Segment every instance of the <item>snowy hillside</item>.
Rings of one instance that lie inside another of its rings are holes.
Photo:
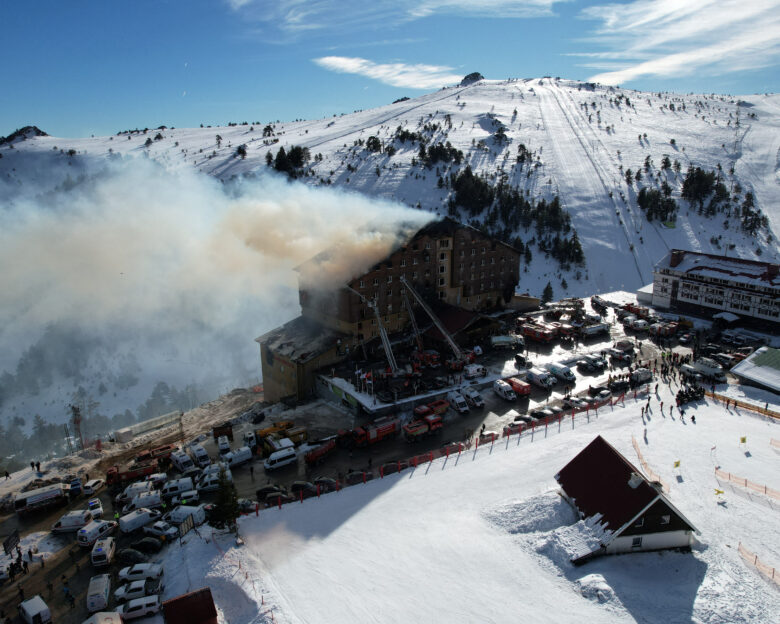
[[[172,546],[165,556],[166,569],[187,569],[189,574],[167,577],[166,597],[206,585],[211,586],[223,623],[244,624],[251,622],[378,622],[518,622],[565,622],[583,619],[594,623],[639,622],[763,623],[780,621],[780,593],[738,554],[740,544],[769,566],[780,565],[780,502],[715,478],[715,467],[777,489],[777,452],[769,444],[778,434],[778,425],[747,412],[708,402],[688,406],[685,421],[668,413],[673,394],[664,385],[658,397],[667,404],[662,412],[655,397],[646,419],[639,414],[645,399],[601,411],[597,420],[579,414],[574,429],[568,417],[559,428],[506,439],[392,475],[309,500],[261,511],[242,520],[239,529],[246,545],[236,547],[231,536],[190,535],[186,547]],[[586,525],[558,495],[554,475],[599,433],[638,467],[639,463],[631,441],[634,437],[646,461],[670,486],[670,501],[700,530],[691,553],[666,552],[604,557],[575,568],[568,560],[582,539],[590,539]]]
[[[190,166],[223,180],[269,170],[266,159],[294,146],[309,150],[294,175],[307,184],[338,186],[486,225],[491,231],[529,250],[520,288],[538,295],[549,279],[556,295],[585,295],[619,288],[632,290],[651,281],[653,264],[671,247],[773,260],[780,258],[774,232],[780,231],[780,95],[737,96],[655,94],[562,80],[536,79],[480,82],[466,87],[454,87],[380,108],[319,120],[273,123],[240,121],[230,126],[183,129],[158,128],[106,137],[67,139],[43,136],[0,146],[0,173],[11,195],[16,182],[60,183],[46,165],[68,161],[73,180],[96,160],[119,155],[146,155],[170,167]],[[455,193],[455,178],[468,167],[494,191],[512,189],[532,203],[557,197],[571,217],[571,229],[549,225],[532,213],[525,221],[516,202],[463,206],[467,192]],[[689,166],[713,173],[723,186],[692,205],[680,196]],[[641,189],[666,190],[679,207],[675,220],[661,206],[650,222],[637,201]],[[556,235],[568,242],[575,230],[584,253],[583,263],[553,253]],[[745,232],[740,224],[753,218],[747,211],[757,211],[755,230]],[[424,144],[428,151],[424,160],[419,147]],[[769,223],[760,225],[762,212]]]

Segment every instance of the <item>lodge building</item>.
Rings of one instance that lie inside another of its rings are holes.
[[[658,308],[691,315],[708,317],[725,312],[738,316],[749,324],[780,328],[780,265],[769,263],[675,249],[669,252],[655,267],[653,284],[652,305]]]

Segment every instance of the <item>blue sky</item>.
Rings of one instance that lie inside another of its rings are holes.
[[[732,93],[777,92],[780,75],[780,0],[628,0],[620,2],[561,0],[234,0],[82,0],[78,2],[7,0],[0,3],[4,56],[0,69],[0,136],[31,123],[54,135],[68,137],[108,134],[133,127],[175,126],[315,118],[382,105],[403,96],[413,97],[454,82],[473,70],[493,79],[551,76],[597,81],[641,90]]]

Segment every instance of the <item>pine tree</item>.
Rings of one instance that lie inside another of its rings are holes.
[[[549,280],[543,291],[541,299],[542,303],[547,303],[553,300],[553,289]]]
[[[213,517],[215,525],[219,527],[225,526],[235,531],[236,520],[240,514],[236,489],[232,482],[227,479],[225,469],[221,467],[219,475],[217,495]]]

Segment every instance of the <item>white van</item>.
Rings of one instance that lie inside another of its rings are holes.
[[[130,600],[116,609],[121,616],[123,621],[136,618],[146,617],[159,612],[161,608],[160,596],[155,595]]]
[[[201,492],[216,491],[219,487],[220,472],[216,473],[213,473],[206,475],[198,482],[197,487],[198,491]],[[232,474],[230,470],[224,470],[225,478],[228,482],[232,482]]]
[[[83,528],[78,530],[77,539],[78,545],[82,547],[92,547],[98,539],[108,536],[116,529],[117,523],[112,521],[93,520]]]
[[[194,525],[197,526],[205,522],[205,510],[203,505],[195,506],[187,506],[183,505],[174,509],[164,516],[164,521],[172,525],[180,525],[187,517],[192,516]]]
[[[142,481],[133,483],[127,486],[123,492],[115,498],[116,503],[124,505],[126,504],[139,494],[146,492],[152,491],[154,488],[152,483],[147,481]]]
[[[516,400],[516,395],[511,386],[504,380],[499,379],[494,381],[493,388],[494,393],[500,397],[506,400],[512,401]]]
[[[230,444],[229,440],[227,436],[219,436],[217,442],[218,450],[221,456],[231,451]]]
[[[474,388],[470,386],[466,386],[460,389],[460,393],[469,405],[476,408],[484,407],[485,403],[484,399],[478,391]]]
[[[21,602],[19,609],[20,615],[27,624],[47,624],[51,622],[51,613],[49,608],[43,600],[40,595],[36,595],[25,601]]]
[[[121,533],[130,533],[135,531],[152,522],[159,520],[161,515],[160,511],[145,509],[141,508],[133,511],[123,516],[119,520],[119,525]]]
[[[83,486],[83,490],[84,494],[89,496],[94,495],[97,491],[103,487],[104,483],[104,479],[92,479]]]
[[[175,468],[181,472],[183,472],[194,467],[194,464],[192,460],[185,452],[181,451],[176,451],[170,454],[170,459],[172,464]]]
[[[110,594],[111,580],[109,574],[102,574],[91,577],[87,593],[87,605],[88,611],[92,613],[106,609],[108,606]]]
[[[253,456],[252,451],[248,446],[244,446],[237,449],[224,455],[224,459],[230,468],[232,468],[251,461]]]
[[[211,462],[209,455],[205,448],[201,444],[196,444],[190,448],[190,450],[193,460],[199,467],[203,468],[209,466]]]
[[[114,537],[106,537],[96,541],[91,553],[91,559],[93,567],[101,567],[110,565],[114,558],[116,547]]]
[[[201,474],[200,479],[204,478],[208,475],[214,474],[218,474],[222,469],[228,470],[228,466],[223,462],[219,462],[208,465],[204,468]]]
[[[199,493],[197,489],[195,489],[188,491],[184,492],[179,495],[173,497],[170,502],[172,506],[174,506],[182,504],[186,505],[189,503],[195,503],[199,502]]]
[[[487,370],[484,366],[476,364],[469,364],[463,368],[464,373],[463,374],[465,379],[474,379],[480,377],[485,377],[487,374]]]
[[[265,470],[272,470],[297,462],[297,456],[295,450],[292,448],[286,448],[272,453],[264,462],[264,466]]]
[[[448,393],[447,398],[452,408],[461,413],[467,413],[470,411],[467,403],[463,395],[456,391]]]
[[[131,502],[124,506],[122,513],[127,514],[135,510],[143,508],[150,509],[160,508],[162,505],[162,499],[159,491],[152,491],[148,492],[145,492],[133,498]]]
[[[56,533],[75,532],[90,523],[93,519],[91,512],[87,510],[78,510],[65,513],[52,527],[51,532]]]
[[[191,477],[187,477],[170,481],[162,488],[161,493],[164,498],[169,498],[180,494],[183,492],[194,489],[193,481]]]

